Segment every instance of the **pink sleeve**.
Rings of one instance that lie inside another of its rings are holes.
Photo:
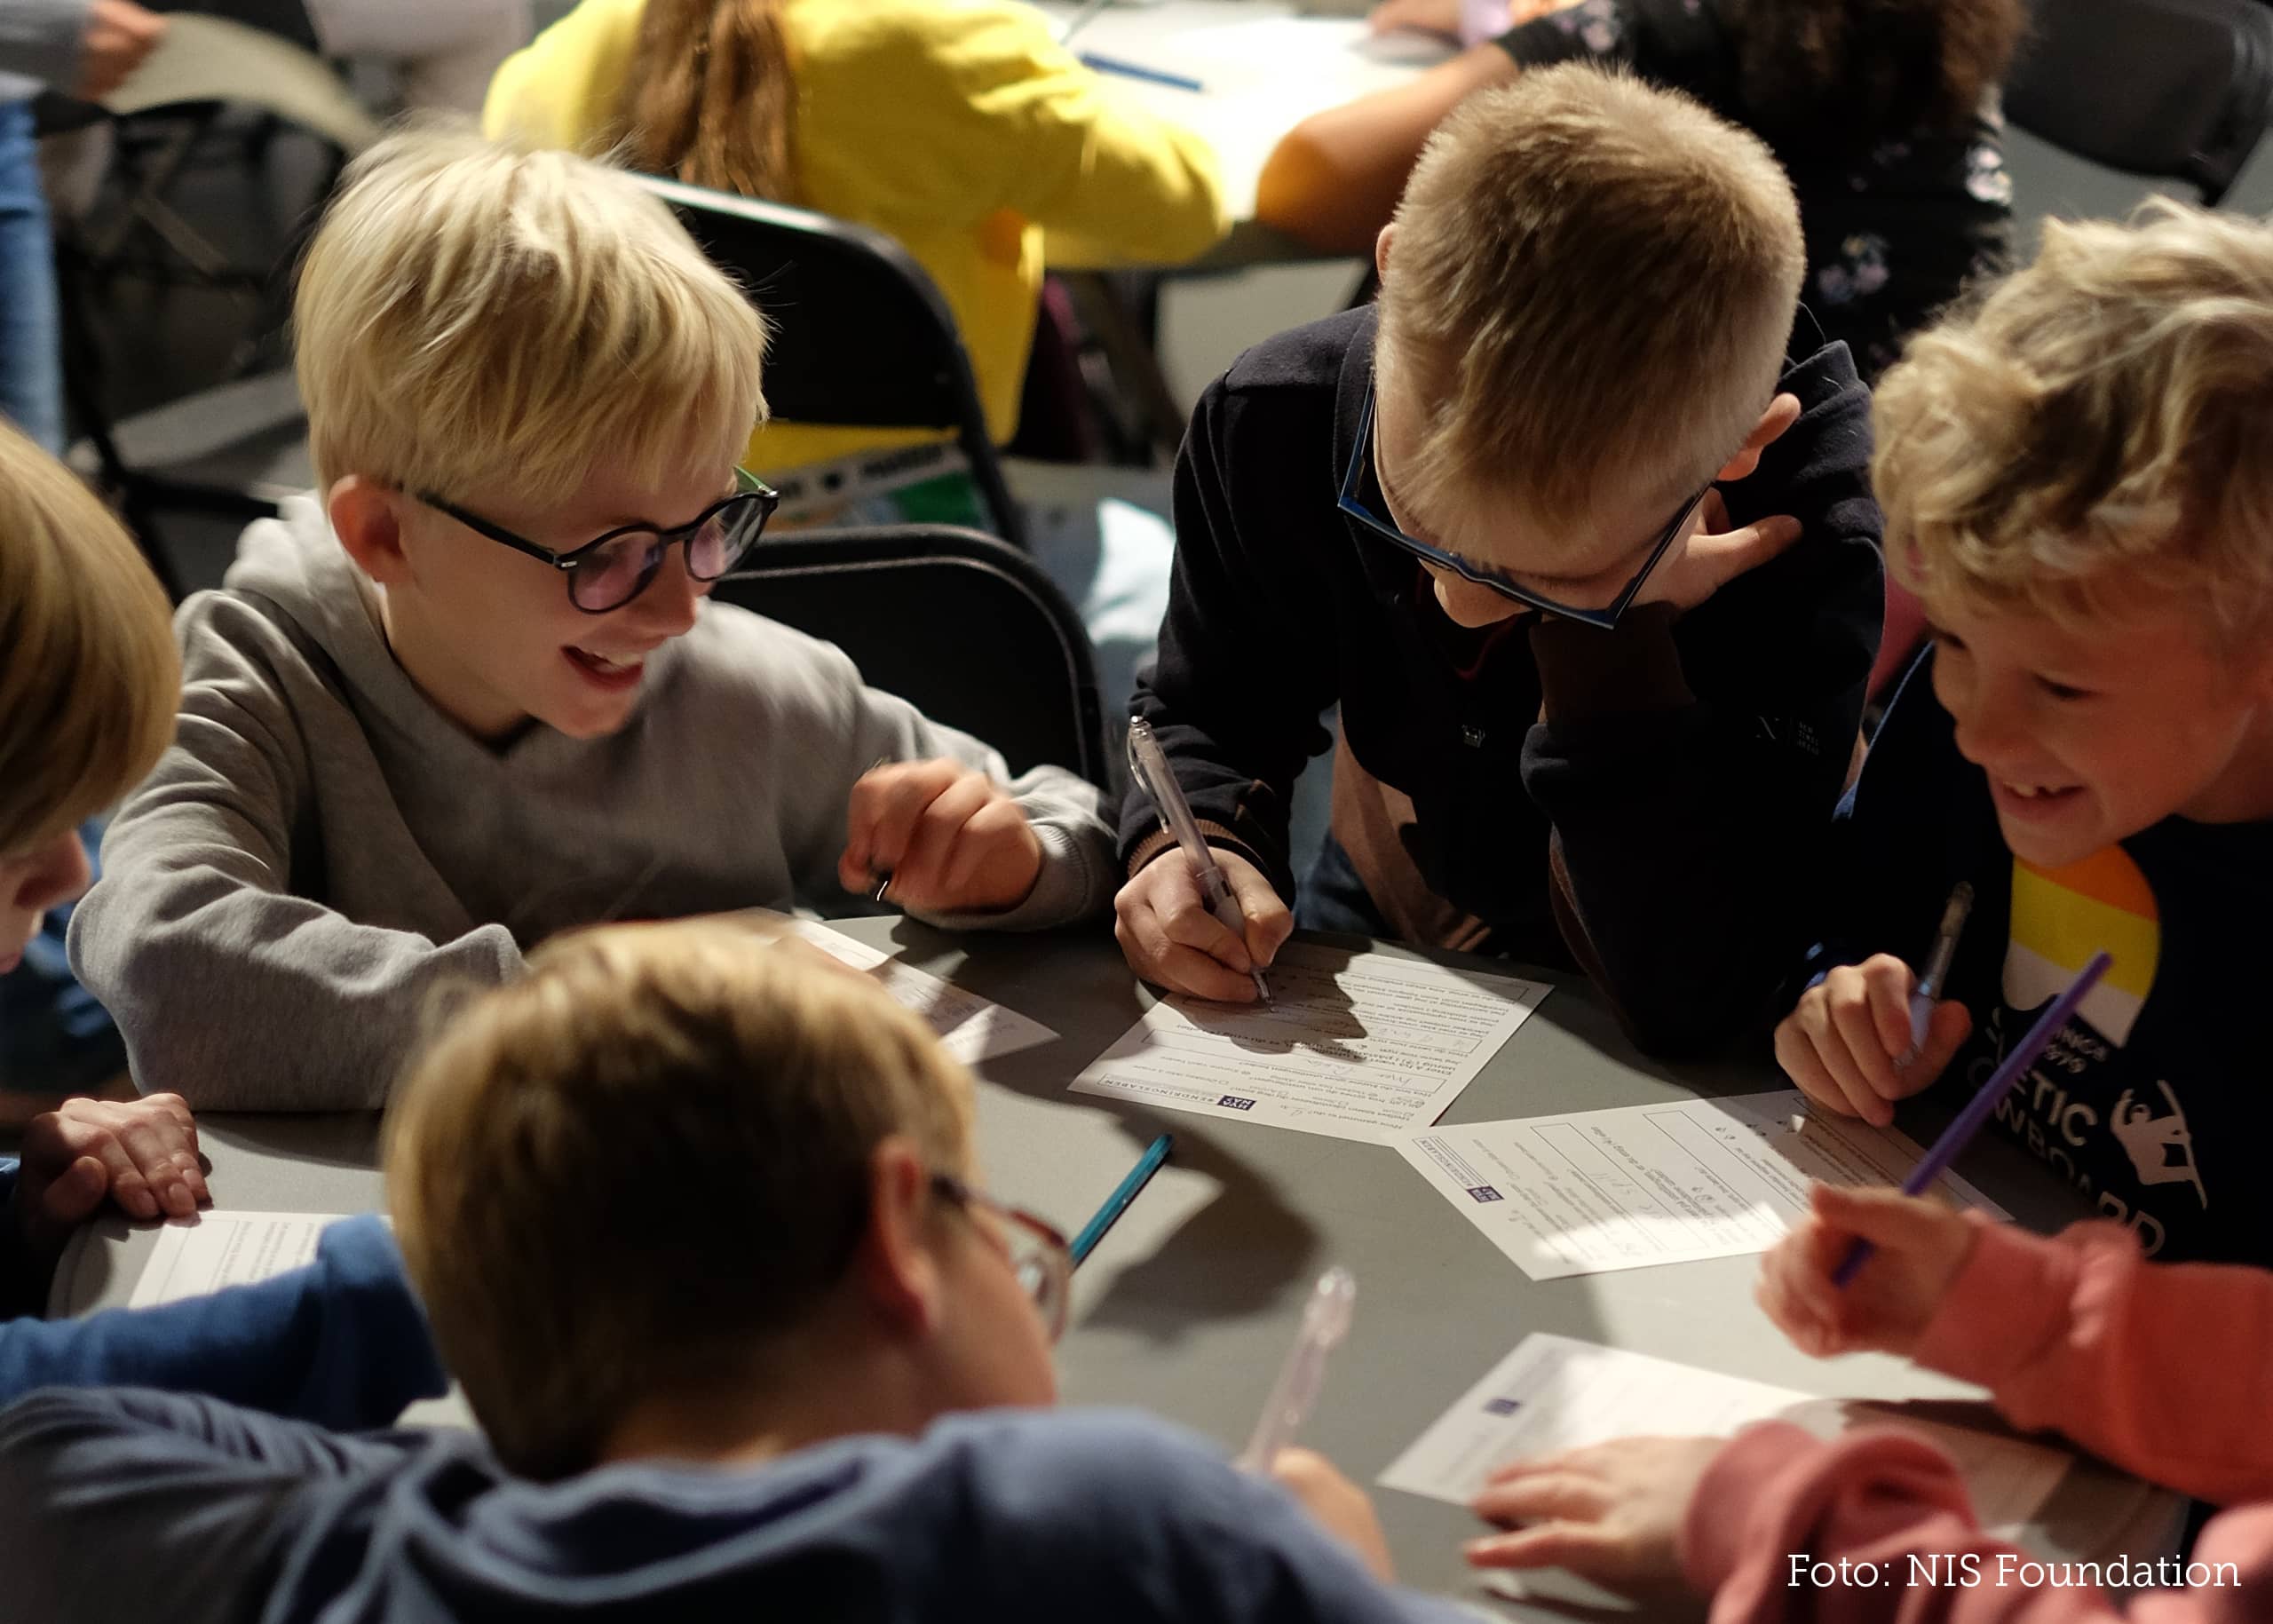
[[[2236,1422],[2260,1416],[2273,1380],[2273,1272],[2245,1266],[2149,1264],[2128,1231],[2114,1224],[2088,1222],[2048,1240],[2007,1226],[1987,1226],[1913,1354],[1918,1362],[1991,1389],[1999,1409],[2018,1428],[2054,1430],[2129,1471],[2216,1504],[2273,1498],[2273,1427]]]
[[[1894,1430],[1862,1431],[1825,1445],[1789,1424],[1770,1423],[1742,1434],[1718,1455],[1691,1501],[1681,1541],[1684,1571],[1692,1585],[1712,1595],[1711,1624],[2260,1624],[2273,1612],[2273,1505],[2229,1513],[2211,1523],[2192,1554],[2198,1588],[2141,1595],[2122,1612],[2096,1582],[2102,1576],[2140,1581],[2139,1564],[2122,1574],[2104,1575],[2087,1564],[2059,1565],[2047,1574],[2039,1560],[1979,1531],[1955,1466],[1928,1443]],[[2178,1579],[2182,1573],[2149,1571],[2149,1585]]]

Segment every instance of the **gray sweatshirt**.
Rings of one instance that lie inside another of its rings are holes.
[[[78,81],[80,54],[92,0],[0,0],[0,105],[30,99],[45,84],[68,94]]]
[[[75,970],[118,1021],[140,1088],[178,1091],[200,1109],[305,1110],[377,1107],[431,1016],[438,988],[499,984],[520,971],[524,949],[562,929],[598,922],[845,901],[836,878],[851,784],[878,761],[949,757],[984,769],[1014,793],[1043,844],[1044,868],[1029,897],[1009,913],[932,923],[1041,929],[1102,910],[1119,876],[1097,789],[1066,771],[1041,767],[1012,782],[996,752],[863,683],[841,650],[738,608],[707,602],[692,630],[650,656],[640,709],[619,733],[582,741],[536,724],[502,749],[476,741],[432,707],[392,657],[370,593],[311,500],[248,528],[223,590],[193,596],[177,616],[186,681],[177,740],[107,830],[100,879],[73,916],[68,940]]]

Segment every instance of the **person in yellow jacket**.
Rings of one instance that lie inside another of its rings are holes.
[[[899,242],[938,283],[968,346],[988,427],[999,443],[1014,432],[1045,262],[1058,267],[1172,264],[1200,255],[1228,228],[1215,154],[1199,136],[1158,118],[1058,45],[1043,14],[1012,0],[586,0],[500,67],[483,115],[487,133],[598,154],[620,150],[633,167],[706,186],[785,202],[882,230]],[[774,422],[752,442],[752,464],[771,473],[932,437]]]

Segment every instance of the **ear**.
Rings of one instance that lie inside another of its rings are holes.
[[[1755,471],[1763,452],[1795,424],[1802,411],[1796,397],[1788,393],[1779,393],[1771,400],[1744,444],[1715,476],[1715,483],[1733,483]]]
[[[939,1326],[944,1315],[944,1282],[931,1234],[936,1206],[931,1186],[931,1171],[909,1139],[896,1136],[882,1142],[870,1155],[868,1168],[868,1218],[853,1264],[871,1311],[897,1334],[913,1340],[927,1336]]]
[[[1383,281],[1387,279],[1392,241],[1397,227],[1392,221],[1382,227],[1377,236],[1375,244],[1374,265],[1377,280]]]
[[[411,569],[402,544],[402,496],[360,476],[350,475],[334,483],[327,497],[327,512],[334,531],[354,564],[375,582],[390,586],[410,578]]]

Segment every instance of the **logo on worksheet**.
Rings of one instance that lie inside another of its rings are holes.
[[[1494,1202],[1502,1200],[1505,1197],[1494,1187],[1488,1184],[1467,1187],[1466,1192],[1475,1202]]]
[[[2071,980],[2095,951],[2106,949],[2113,965],[2028,1075],[1998,1106],[1999,1122],[2095,1200],[2103,1214],[2134,1227],[2150,1254],[2160,1247],[2168,1232],[2142,1200],[2126,1200],[2155,1187],[2185,1185],[2198,1211],[2209,1207],[2184,1109],[2167,1081],[2128,1079],[2111,1102],[2105,1096],[2118,1079],[2110,1074],[2154,985],[2161,947],[2158,908],[2144,875],[2119,844],[2063,869],[2046,869],[2016,860],[2001,1007],[1991,1018],[1992,1049],[1970,1067],[1975,1087],[1984,1081],[2006,1048]],[[2118,1181],[2130,1187],[2125,1193],[2105,1187]]]
[[[1247,1111],[1252,1109],[1257,1102],[1251,1098],[1226,1095],[1219,1097],[1217,1103],[1220,1107],[1239,1111]]]

